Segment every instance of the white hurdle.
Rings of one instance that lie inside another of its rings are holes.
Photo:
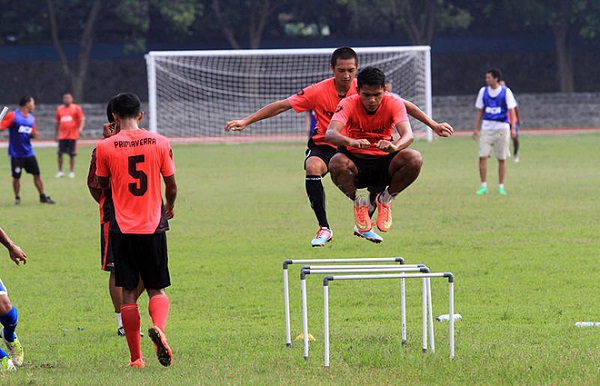
[[[300,275],[301,285],[303,338],[304,348],[304,357],[307,361],[309,356],[308,325],[308,316],[306,282],[306,275],[313,274],[325,274],[348,273],[354,274],[365,273],[404,273],[411,272],[430,273],[429,268],[422,264],[415,265],[403,265],[399,266],[389,265],[351,265],[329,266],[306,266],[302,267]],[[423,306],[422,310],[423,322],[423,352],[427,353],[427,321],[429,321],[429,330],[431,352],[435,351],[431,297],[428,291],[430,287],[429,278],[423,278]],[[402,345],[406,346],[406,323],[405,300],[402,296]],[[401,289],[404,295],[404,284]]]
[[[286,326],[286,346],[290,348],[292,344],[291,337],[290,307],[289,304],[289,287],[288,266],[294,264],[335,264],[358,263],[397,263],[401,265],[405,263],[403,257],[385,257],[383,258],[351,258],[329,259],[312,259],[290,260],[285,260],[283,263],[283,276],[284,302]],[[403,321],[405,322],[404,285],[404,281],[401,279],[401,292]],[[405,337],[405,330],[403,333],[403,337]]]
[[[447,272],[443,273],[417,273],[385,274],[363,275],[350,275],[326,276],[323,280],[324,302],[324,366],[330,368],[330,350],[329,343],[330,339],[329,320],[329,282],[337,280],[363,280],[380,279],[435,278],[448,278],[449,298],[449,335],[450,359],[454,359],[454,277],[452,273]],[[423,290],[423,298],[430,289],[430,288],[424,281]]]

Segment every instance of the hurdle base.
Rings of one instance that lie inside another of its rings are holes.
[[[286,347],[291,348],[292,347],[292,343],[286,343]]]
[[[427,349],[425,348],[422,349],[423,353],[423,354],[427,354]]]
[[[407,342],[408,341],[404,340],[402,342],[402,347],[407,347]]]

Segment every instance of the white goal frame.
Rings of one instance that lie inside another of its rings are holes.
[[[240,57],[263,56],[267,55],[272,56],[283,56],[303,54],[304,55],[330,55],[336,48],[318,48],[316,49],[270,49],[248,50],[200,50],[178,51],[150,51],[145,56],[147,66],[148,86],[149,108],[149,131],[157,132],[158,113],[157,78],[157,59],[165,58],[199,56],[214,57]],[[430,46],[405,46],[401,47],[363,47],[353,48],[359,56],[361,68],[370,64],[361,60],[361,54],[368,53],[377,53],[411,51],[422,51],[424,60],[423,67],[425,71],[424,78],[424,106],[421,102],[417,105],[429,116],[432,116],[431,66]],[[427,141],[431,141],[433,137],[432,129],[428,128],[426,130]],[[223,118],[223,126],[227,119],[240,118],[233,115],[232,116]],[[410,100],[410,96],[406,97]]]

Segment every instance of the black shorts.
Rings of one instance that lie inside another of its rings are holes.
[[[40,174],[40,170],[35,156],[27,157],[20,158],[10,157],[11,165],[11,174],[14,179],[20,179],[23,168],[27,173],[37,176],[41,175]]]
[[[388,186],[391,181],[391,177],[389,173],[389,167],[393,159],[398,153],[398,152],[391,153],[385,156],[373,158],[360,158],[353,155],[344,148],[340,148],[339,152],[344,154],[354,163],[358,170],[358,174],[355,181],[356,187],[358,189],[369,187],[381,187]]]
[[[110,247],[110,240],[109,233],[110,223],[106,222],[100,225],[100,229],[101,233],[100,237],[101,257],[101,266],[103,271],[113,272],[115,270],[114,265],[114,259],[112,251]]]
[[[167,245],[166,234],[165,232],[151,234],[123,234],[119,232],[110,232],[110,246],[112,250],[115,262],[115,273],[116,285],[124,288],[130,290],[137,288],[141,277],[146,289],[161,289],[170,286],[170,277],[168,267]]]
[[[306,157],[304,163],[304,168],[306,171],[306,160],[310,157],[317,157],[323,160],[326,165],[328,166],[331,159],[336,153],[336,148],[328,145],[314,145],[309,147],[306,151]]]
[[[68,154],[71,156],[76,156],[77,151],[76,140],[62,139],[60,139],[58,145],[58,154]]]

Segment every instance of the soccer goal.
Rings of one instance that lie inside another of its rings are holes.
[[[332,76],[330,57],[335,48],[312,49],[216,50],[206,51],[153,51],[146,54],[149,95],[149,130],[171,137],[199,137],[208,142],[277,141],[303,141],[307,139],[305,114],[299,114],[291,110],[272,118],[257,122],[241,132],[224,133],[225,122],[234,119],[241,119],[273,101],[286,98],[307,86]],[[431,91],[430,46],[411,46],[407,47],[380,47],[354,48],[358,55],[360,67],[375,66],[383,70],[388,81],[392,83],[394,92],[411,101],[431,116]],[[418,121],[410,120],[416,136],[431,138],[431,131]]]

